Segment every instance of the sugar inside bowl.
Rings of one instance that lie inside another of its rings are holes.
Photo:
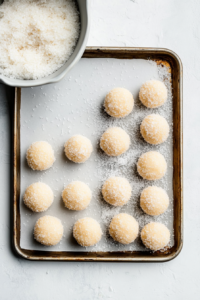
[[[27,0],[21,0],[15,1],[5,0],[0,6],[0,81],[10,86],[25,87],[36,86],[56,82],[63,78],[81,57],[85,49],[87,41],[89,27],[88,12],[88,0]]]

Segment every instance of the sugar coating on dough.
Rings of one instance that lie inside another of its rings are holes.
[[[105,201],[110,204],[116,206],[122,206],[127,203],[130,199],[131,197],[131,193],[132,189],[131,186],[126,178],[120,177],[110,177],[104,184],[102,188],[102,194]]]
[[[165,159],[163,156],[163,155],[156,151],[149,151],[151,152],[147,152],[141,155],[137,163],[137,170],[141,177],[148,180],[156,180],[160,179],[165,175],[167,168],[167,164]]]
[[[118,127],[112,127],[108,129],[107,129],[102,136],[100,142],[100,146],[101,148],[107,155],[112,156],[118,156],[122,154],[128,150],[130,146],[130,138],[129,136],[122,128]]]
[[[55,161],[54,151],[49,143],[45,141],[41,141],[37,142],[34,142],[28,149],[26,155],[27,162],[29,166],[30,167],[34,170],[40,170],[40,171],[49,169],[53,164]]]
[[[86,247],[92,246],[98,243],[100,240],[102,236],[102,231],[100,226],[98,222],[92,218],[87,217],[81,219],[76,222],[73,228],[73,235],[76,240],[81,246]]]
[[[65,154],[69,160],[70,160],[76,163],[84,163],[90,156],[93,150],[93,147],[90,140],[87,138],[81,135],[76,135],[74,136],[73,136],[65,143],[64,148]]]
[[[139,225],[137,221],[130,215],[125,213],[121,213],[115,216],[114,216],[109,226],[109,233],[114,240],[122,244],[129,244],[133,242],[136,238],[138,236],[139,230]]]
[[[149,215],[153,216],[157,216],[165,212],[167,209],[169,205],[169,198],[167,194],[161,187],[153,186],[149,186],[142,191],[140,198],[140,205],[144,212]]]
[[[71,210],[83,210],[88,206],[90,202],[92,197],[92,193],[89,187],[84,183],[80,181],[76,181],[72,182],[68,185],[65,188],[62,193],[63,203],[64,201],[65,207],[66,207]]]
[[[150,143],[155,145],[163,143],[168,138],[169,134],[169,126],[165,118],[157,114],[151,114],[144,118],[144,119],[141,124],[140,129],[140,131],[142,135],[146,142]]]
[[[58,218],[51,216],[42,216],[36,223],[34,229],[34,238],[40,243],[46,246],[52,246],[58,244],[62,238],[63,234],[63,226],[61,222]]]
[[[104,103],[105,111],[111,116],[117,118],[121,118],[126,116],[132,112],[134,105],[134,101],[133,96],[131,93],[131,92],[124,88],[114,88],[106,95]]]
[[[35,212],[41,212],[45,211],[50,207],[53,202],[54,197],[52,189],[46,184],[42,182],[36,182],[38,183],[34,183],[27,187],[23,197],[24,204],[30,209]]]
[[[166,226],[164,224],[156,222],[152,222],[144,226],[141,232],[141,238],[144,245],[151,250],[155,251],[160,250],[167,246],[169,244],[170,238],[170,232]]]
[[[158,107],[162,105],[166,102],[168,93],[167,94],[167,89],[163,82],[162,82],[158,80],[152,80],[145,82],[142,86],[139,93],[139,98],[143,104],[144,105],[149,108],[154,108]]]

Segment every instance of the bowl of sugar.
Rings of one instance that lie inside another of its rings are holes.
[[[6,0],[0,2],[0,81],[10,86],[17,87],[30,87],[59,82],[80,59],[86,47],[89,30],[88,5],[89,0],[16,0]]]

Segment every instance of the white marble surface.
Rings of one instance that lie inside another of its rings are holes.
[[[46,262],[29,262],[14,256],[11,250],[10,239],[10,129],[11,118],[6,88],[0,84],[0,160],[1,164],[0,173],[1,186],[0,193],[0,278],[1,285],[0,299],[9,300],[13,298],[17,300],[63,299],[80,300],[112,299],[116,300],[127,299],[147,299],[151,300],[158,299],[188,299],[199,300],[200,290],[199,280],[200,276],[200,240],[199,236],[200,224],[200,202],[199,198],[200,190],[200,170],[198,160],[200,145],[198,134],[200,127],[199,111],[200,107],[199,101],[200,79],[200,23],[199,18],[200,0],[111,0],[92,0],[91,5],[91,31],[88,45],[98,46],[132,46],[165,47],[173,50],[181,57],[184,67],[184,184],[185,234],[183,251],[174,261],[162,264],[94,263],[68,263]]]

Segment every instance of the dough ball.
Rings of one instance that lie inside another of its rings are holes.
[[[152,222],[143,227],[143,228],[141,232],[141,238],[144,245],[148,248],[154,251],[160,250],[167,246],[170,240],[170,232],[166,226],[164,224],[156,222]]]
[[[27,162],[29,166],[30,167],[34,170],[40,170],[40,171],[48,169],[52,166],[55,160],[54,153],[54,152],[51,146],[48,142],[44,141],[40,141],[38,142],[34,142],[28,149],[26,155]]]
[[[154,108],[158,107],[162,105],[166,102],[167,98],[167,89],[163,82],[156,80],[151,80],[146,82],[142,85],[142,86],[139,93],[139,97],[141,101],[143,104],[144,105],[149,108]]]
[[[98,222],[91,218],[87,217],[81,219],[76,222],[73,228],[73,235],[76,240],[78,243],[79,244],[84,247],[92,246],[98,243],[100,240],[102,236],[102,231],[100,226]]]
[[[127,179],[120,177],[111,177],[105,182],[102,188],[102,192],[104,200],[108,203],[115,206],[122,206],[128,202],[130,200],[132,189]]]
[[[77,135],[73,136],[65,143],[64,148],[65,154],[69,160],[70,160],[76,163],[84,163],[90,156],[93,150],[93,147],[89,139],[81,135]]]
[[[140,205],[144,212],[149,215],[153,216],[157,216],[165,212],[167,209],[169,205],[169,198],[167,194],[162,188],[155,186],[149,186],[142,191],[140,198]]]
[[[125,244],[129,244],[133,242],[136,238],[138,236],[139,228],[138,222],[130,215],[125,213],[121,213],[112,218],[109,228],[109,233],[114,240],[120,243]]]
[[[41,182],[37,182],[32,184],[27,188],[23,197],[24,204],[30,209],[35,212],[42,212],[47,210],[51,205],[53,201],[54,197],[52,189],[46,184]]]
[[[129,136],[124,130],[119,127],[112,127],[105,131],[101,138],[100,142],[100,146],[103,151],[108,155],[111,156],[118,156],[122,154],[128,150],[130,145],[130,138]]]
[[[61,222],[58,218],[51,216],[42,216],[36,223],[34,229],[34,238],[40,243],[46,246],[52,246],[58,244],[62,238],[63,234],[63,226]]]
[[[127,89],[123,88],[115,88],[112,90],[106,95],[104,103],[105,111],[111,116],[117,118],[121,118],[126,116],[132,112],[134,104],[134,101],[133,96]]]
[[[165,175],[167,168],[167,164],[163,155],[156,151],[151,151],[143,154],[141,156],[138,161],[137,166],[137,168],[138,172],[143,179],[152,180],[156,180],[160,179]]]
[[[90,189],[85,183],[79,181],[75,181],[66,186],[62,193],[62,197],[65,205],[68,209],[73,210],[83,210],[88,206],[90,202],[92,197],[92,193]]]
[[[150,143],[155,145],[163,143],[168,137],[169,133],[169,126],[165,118],[159,115],[153,114],[144,118],[144,119],[141,124],[140,129],[142,135],[146,142]]]

